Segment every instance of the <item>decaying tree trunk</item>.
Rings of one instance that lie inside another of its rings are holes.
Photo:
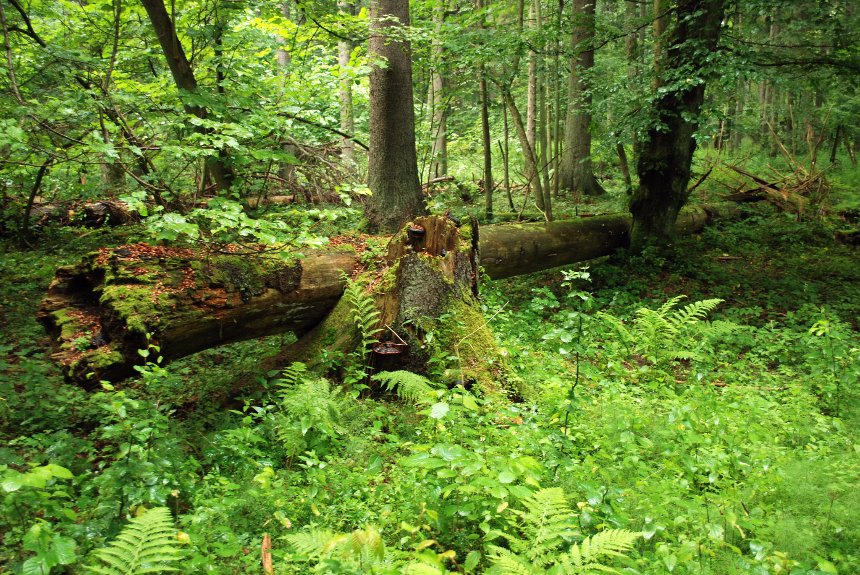
[[[100,379],[117,380],[130,375],[141,360],[137,350],[157,345],[161,356],[167,361],[225,343],[289,331],[301,335],[319,323],[340,298],[345,274],[351,273],[357,254],[353,249],[341,249],[321,254],[310,254],[300,261],[284,262],[281,258],[241,255],[220,255],[208,257],[199,251],[139,244],[112,249],[104,248],[88,256],[78,265],[59,269],[40,308],[39,317],[51,336],[55,350],[52,356],[69,380],[96,385]]]
[[[117,380],[132,374],[134,365],[143,361],[137,351],[155,344],[166,362],[221,344],[290,331],[303,338],[289,351],[292,358],[312,357],[321,348],[347,350],[355,341],[346,302],[341,298],[347,276],[358,270],[361,247],[333,241],[333,246],[290,262],[273,255],[219,254],[142,244],[103,249],[84,258],[80,264],[59,269],[40,308],[39,317],[52,337],[53,357],[69,380],[92,386],[102,379]],[[396,348],[407,343],[399,359],[386,358],[386,369],[408,368],[419,371],[433,353],[458,358],[454,367],[460,379],[488,388],[505,382],[504,366],[495,352],[492,335],[476,303],[478,266],[494,279],[541,270],[607,255],[627,244],[631,220],[628,214],[615,214],[562,222],[484,226],[480,231],[474,223],[459,227],[448,217],[421,217],[412,221],[391,239],[383,265],[366,273],[380,313],[381,338]],[[686,208],[678,219],[677,233],[695,233],[716,217],[731,214],[732,206]]]

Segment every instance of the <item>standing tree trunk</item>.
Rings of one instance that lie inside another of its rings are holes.
[[[492,171],[492,143],[490,137],[489,110],[489,92],[483,62],[479,62],[478,67],[481,114],[483,157],[483,179],[485,199],[485,218],[491,222],[494,214],[493,201],[493,195],[494,183]],[[483,8],[483,0],[477,0],[477,7],[480,12]],[[484,28],[483,15],[479,21],[479,27]]]
[[[349,67],[353,45],[349,40],[340,39],[338,43],[338,60],[339,88],[338,93],[340,110],[340,130],[346,134],[354,134],[354,121],[352,91],[352,77]],[[347,137],[341,137],[341,157],[348,162],[354,161],[354,151],[355,145],[352,139]],[[338,10],[352,16],[353,10],[350,0],[338,0]]]
[[[677,5],[675,26],[668,36],[664,70],[699,76],[700,81],[678,84],[678,88],[666,91],[654,104],[655,125],[649,130],[637,164],[639,187],[633,195],[631,206],[633,221],[631,233],[631,249],[640,251],[648,242],[667,243],[671,237],[677,214],[688,198],[687,188],[696,144],[694,136],[704,98],[705,81],[710,72],[702,67],[707,63],[703,60],[717,49],[721,23],[724,13],[724,0],[681,0]]]
[[[594,62],[595,0],[574,0],[572,4],[573,8],[573,25],[571,35],[571,48],[573,52],[570,63],[569,94],[570,105],[566,121],[564,154],[560,167],[560,184],[563,189],[592,196],[603,195],[605,191],[593,175],[591,159],[591,135],[590,130],[592,101],[590,75]]]
[[[429,101],[431,108],[431,124],[433,139],[431,152],[430,179],[447,175],[447,106],[445,100],[445,78],[442,73],[444,53],[441,38],[445,9],[444,0],[435,4],[433,10],[433,21],[435,33],[432,43],[432,64]]]
[[[541,147],[537,148],[540,172],[542,180],[543,199],[545,218],[548,222],[553,220],[552,207],[552,189],[549,174],[549,157],[551,153],[551,144],[547,104],[547,93],[548,89],[547,74],[547,61],[543,53],[539,58],[537,73],[538,93],[538,118],[537,141]],[[544,20],[541,2],[535,2],[536,29],[539,36],[543,37],[543,26]],[[545,50],[547,45],[544,41],[542,46]]]
[[[186,56],[176,31],[174,23],[167,12],[163,0],[141,0],[156,34],[176,85],[180,92],[193,93],[197,91],[197,82],[190,64]],[[234,178],[229,158],[223,149],[218,151],[216,156],[208,159],[207,164],[208,171],[219,189],[224,190],[229,189]],[[202,119],[207,117],[207,108],[182,102],[186,112]],[[199,126],[194,129],[201,133],[207,133],[207,128]]]
[[[276,55],[276,59],[279,72],[282,77],[282,89],[285,88],[288,79],[290,75],[291,54],[286,45],[287,39],[276,35],[276,40],[278,44]],[[296,168],[294,163],[282,162],[279,167],[279,176],[287,189],[294,190],[296,182]],[[294,157],[298,151],[296,146],[292,142],[288,141],[281,143],[281,149]],[[290,5],[288,0],[284,0],[280,7],[281,14],[286,20],[290,20],[291,14]]]
[[[374,0],[371,6],[371,34],[369,50],[373,65],[370,76],[370,144],[368,163],[368,182],[372,194],[365,205],[365,214],[373,231],[394,232],[405,222],[426,212],[419,181],[415,141],[411,56],[410,43],[400,38],[409,24],[409,0]],[[384,67],[378,64],[381,59],[387,63]]]
[[[539,162],[537,158],[536,135],[537,105],[537,87],[538,81],[537,74],[538,54],[531,48],[528,55],[528,78],[525,129],[525,137],[528,143],[528,149],[523,145],[523,152],[525,156],[525,173],[529,188],[534,191],[535,205],[543,213],[545,209],[544,200],[540,178]],[[536,14],[536,4],[542,0],[532,0],[529,10],[529,25],[532,30],[536,30],[537,25]]]

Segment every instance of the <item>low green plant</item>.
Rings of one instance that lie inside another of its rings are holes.
[[[521,501],[525,509],[513,509],[516,520],[509,531],[492,531],[487,538],[501,537],[507,541],[507,547],[491,544],[488,547],[492,567],[489,573],[496,575],[527,575],[560,574],[581,575],[600,572],[607,573],[619,573],[606,564],[605,560],[623,556],[632,549],[634,542],[641,537],[641,533],[620,529],[608,529],[574,543],[580,533],[574,514],[563,491],[558,488],[540,489]]]
[[[23,574],[49,574],[53,568],[71,564],[77,561],[76,543],[72,538],[62,535],[56,526],[73,523],[77,518],[66,481],[74,478],[69,469],[52,463],[40,466],[35,466],[23,473],[4,465],[0,466],[0,484],[3,496],[1,511],[0,527],[4,534],[4,544],[10,548],[20,545],[22,551],[30,555],[20,565]]]
[[[598,316],[610,326],[629,354],[643,361],[656,365],[663,365],[670,359],[701,359],[701,355],[697,354],[690,346],[691,341],[683,337],[696,329],[701,336],[709,328],[701,322],[724,300],[720,299],[707,299],[692,303],[678,309],[674,309],[685,296],[675,296],[656,309],[641,307],[636,310],[634,319],[629,325],[619,318],[608,312],[599,312]],[[719,324],[722,329],[729,330],[732,326]]]
[[[169,509],[162,507],[147,510],[137,517],[131,519],[124,529],[107,547],[97,550],[93,554],[101,563],[88,566],[88,571],[102,575],[139,575],[175,571],[179,569],[174,565],[181,557],[177,536]]]
[[[359,392],[366,387],[366,381],[369,369],[368,360],[371,350],[371,346],[378,341],[378,336],[384,329],[378,325],[380,313],[364,282],[346,278],[346,284],[342,298],[350,307],[350,316],[359,336],[359,341],[355,349],[347,359],[344,382],[355,391]]]
[[[311,530],[284,536],[294,553],[290,558],[292,562],[305,562],[310,564],[314,572],[329,575],[343,575],[359,573],[374,575],[445,575],[450,573],[443,562],[454,558],[454,554],[449,551],[435,553],[430,548],[438,543],[433,540],[422,540],[410,551],[387,547],[379,530],[370,526],[347,533],[338,533],[327,530]],[[404,531],[410,527],[404,526]]]
[[[842,414],[846,394],[851,395],[857,392],[855,388],[860,375],[860,368],[855,360],[860,356],[860,348],[852,347],[850,329],[847,325],[831,315],[825,307],[820,307],[820,318],[809,328],[808,334],[819,341],[823,341],[823,345],[816,345],[816,340],[809,346],[808,359],[821,364],[824,369],[815,379],[814,392],[823,401],[824,410],[839,418]]]
[[[396,392],[397,396],[405,400],[418,404],[427,403],[431,402],[435,399],[437,387],[430,380],[423,376],[407,371],[400,370],[391,372],[384,371],[374,374],[371,379],[380,383],[384,389],[390,392]]]
[[[309,450],[322,454],[329,452],[336,444],[343,431],[341,411],[343,398],[339,389],[333,388],[328,380],[311,375],[304,364],[296,363],[284,370],[284,377],[276,382],[278,390],[278,402],[273,421],[275,434],[289,459]]]

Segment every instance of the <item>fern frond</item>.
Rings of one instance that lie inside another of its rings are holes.
[[[337,534],[334,531],[318,529],[297,533],[289,534],[284,537],[295,552],[301,555],[309,557],[319,557],[326,554],[332,542]]]
[[[526,559],[518,555],[507,549],[492,545],[487,547],[490,554],[489,558],[492,562],[492,566],[488,572],[488,575],[544,575],[545,571],[542,567],[536,566]]]
[[[576,524],[574,520],[574,513],[562,489],[558,488],[548,488],[537,491],[523,500],[526,511],[513,511],[522,518],[524,524],[522,528],[525,540],[511,540],[511,546],[514,551],[524,555],[533,563],[544,565],[551,561],[559,547],[576,532]]]
[[[615,331],[619,337],[619,338],[629,353],[634,342],[634,337],[624,324],[622,320],[611,314],[602,311],[597,313],[597,316],[609,325],[611,329]]]
[[[169,564],[181,558],[176,538],[176,532],[169,509],[161,507],[148,510],[142,515],[133,519],[129,523],[108,547],[95,551],[94,555],[106,564],[87,568],[92,572],[107,575],[138,575],[146,573],[159,573],[179,570]]]
[[[702,320],[720,304],[725,300],[717,298],[694,302],[674,312],[668,316],[668,320],[679,330],[683,328],[688,327],[697,322]]]
[[[282,375],[277,382],[278,387],[290,387],[298,384],[308,375],[308,369],[306,364],[302,362],[293,362],[282,371]]]
[[[375,336],[381,332],[382,328],[377,326],[380,315],[380,311],[376,307],[374,300],[365,290],[364,286],[358,282],[349,281],[345,289],[343,296],[350,305],[353,322],[361,334],[363,345],[368,345],[374,341]]]
[[[574,544],[570,551],[568,565],[574,567],[572,573],[581,574],[591,573],[598,571],[615,573],[616,571],[603,564],[603,559],[622,556],[633,547],[633,543],[640,537],[641,533],[620,529],[611,529],[603,531],[585,539],[579,544]]]
[[[679,295],[671,298],[665,302],[658,308],[657,313],[664,317],[668,315],[670,311],[674,309],[680,301],[687,297],[684,295]]]
[[[403,370],[389,372],[385,371],[373,374],[372,379],[381,383],[384,389],[388,391],[396,391],[399,398],[415,403],[428,403],[433,399],[435,390],[432,382],[424,376]]]

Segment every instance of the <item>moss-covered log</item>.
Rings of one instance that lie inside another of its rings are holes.
[[[61,367],[68,378],[83,383],[119,379],[131,374],[133,364],[142,361],[137,351],[155,344],[165,361],[226,343],[288,331],[301,335],[319,323],[335,305],[342,292],[344,275],[351,273],[356,261],[356,253],[350,245],[289,262],[272,255],[229,254],[210,256],[190,250],[138,244],[114,249],[105,248],[88,256],[78,265],[59,269],[40,308],[39,317],[54,341],[53,358]]]
[[[357,247],[341,243],[291,262],[275,256],[239,254],[207,255],[201,252],[141,244],[101,250],[86,257],[79,265],[59,269],[40,310],[40,318],[51,335],[54,348],[53,357],[69,379],[84,383],[125,378],[141,360],[137,350],[156,344],[166,361],[225,343],[289,331],[301,336],[318,326],[295,350],[319,349],[321,334],[335,332],[343,326],[337,312],[324,323],[343,292],[344,278],[358,267]],[[477,294],[476,269],[481,265],[491,278],[504,278],[604,256],[626,245],[631,217],[619,214],[559,222],[482,226],[479,239],[477,225],[458,227],[448,218],[420,218],[412,223],[425,229],[422,238],[410,238],[406,229],[393,237],[381,268],[367,272],[375,275],[374,293],[388,333],[392,327],[403,339],[418,342],[408,363],[414,366],[428,358],[416,356],[417,350],[426,350],[426,334],[433,331],[436,345],[448,346],[450,354],[463,353],[461,346],[469,346],[471,358],[486,356],[476,341],[491,344],[480,316],[465,293]],[[679,233],[695,233],[717,216],[733,211],[734,207],[696,207],[682,211],[677,226]],[[472,379],[486,379],[489,373],[477,364],[463,366]],[[347,347],[348,335],[341,330],[333,347]],[[426,323],[448,318],[448,323]]]

